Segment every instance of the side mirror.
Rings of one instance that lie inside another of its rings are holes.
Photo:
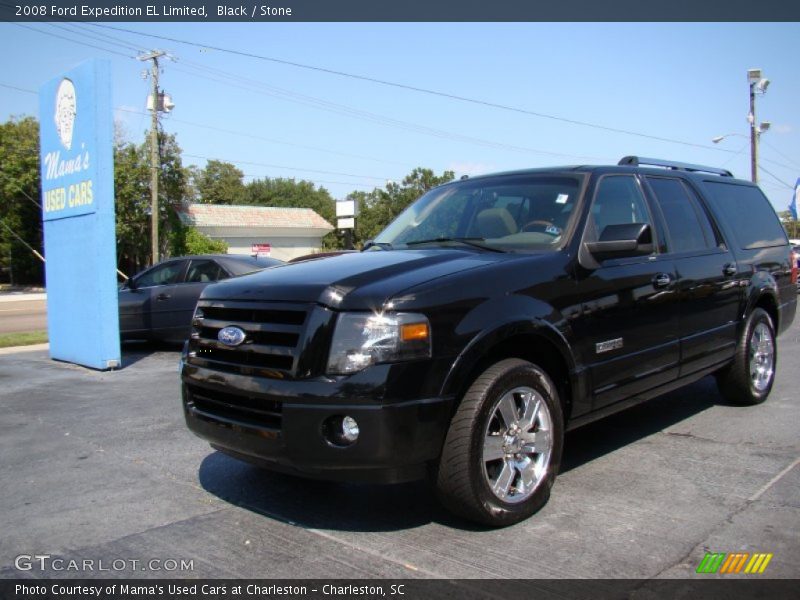
[[[126,289],[135,290],[137,286],[136,285],[135,281],[133,278],[129,278],[123,285],[123,289]]]
[[[628,224],[617,224],[606,226],[603,230],[598,241],[585,243],[586,248],[595,260],[601,261],[613,258],[620,258],[647,255],[653,252],[652,231],[650,225],[645,223],[632,223]]]

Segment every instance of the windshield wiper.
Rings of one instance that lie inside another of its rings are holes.
[[[361,251],[365,251],[372,247],[376,247],[385,250],[389,250],[393,249],[392,244],[387,242],[377,242],[373,240],[368,240],[363,247]]]
[[[485,241],[485,238],[477,237],[470,238],[462,237],[454,238],[446,237],[437,238],[424,240],[418,240],[406,242],[406,246],[420,245],[430,243],[453,242],[459,243],[489,251],[502,253],[506,252],[504,250],[481,243],[481,242]]]

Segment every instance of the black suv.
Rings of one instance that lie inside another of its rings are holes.
[[[506,525],[528,517],[546,502],[560,465],[565,431],[714,373],[724,398],[739,405],[764,402],[774,383],[777,333],[787,330],[795,316],[797,268],[790,259],[788,240],[771,205],[759,188],[720,169],[627,156],[616,166],[581,166],[518,171],[457,181],[432,189],[407,209],[361,252],[284,266],[207,287],[199,301],[182,362],[183,400],[188,427],[224,453],[273,469],[310,477],[392,483],[431,476],[443,503],[458,514],[491,525]]]

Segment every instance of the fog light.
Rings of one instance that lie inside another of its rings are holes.
[[[343,439],[349,443],[355,442],[359,435],[359,427],[355,419],[349,416],[345,416],[342,421],[342,427],[341,425]]]
[[[337,447],[344,447],[349,446],[357,441],[360,431],[358,424],[355,419],[349,416],[345,416],[336,415],[327,418],[323,424],[322,429],[323,436],[328,443]]]

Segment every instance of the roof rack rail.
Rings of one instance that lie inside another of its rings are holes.
[[[702,172],[719,175],[725,177],[733,177],[733,175],[729,170],[706,166],[651,158],[632,156],[626,156],[619,161],[618,165],[623,166],[653,166],[662,167],[674,170],[680,170],[690,172]]]

